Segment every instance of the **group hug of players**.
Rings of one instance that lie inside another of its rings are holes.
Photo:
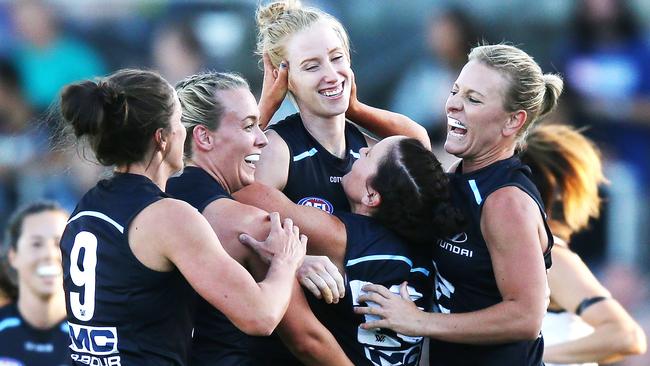
[[[115,167],[113,174],[86,193],[59,231],[67,321],[60,326],[69,336],[68,362],[78,365],[420,365],[542,365],[610,361],[645,350],[645,334],[566,246],[571,234],[585,226],[590,217],[598,215],[598,184],[604,180],[597,150],[581,134],[566,126],[534,124],[556,107],[563,85],[560,76],[545,73],[526,52],[510,45],[483,45],[473,48],[448,97],[446,151],[461,159],[446,173],[432,151],[426,130],[407,117],[363,104],[357,99],[346,30],[333,16],[290,0],[261,6],[257,11],[258,49],[265,67],[264,87],[258,104],[244,79],[237,74],[212,72],[189,76],[174,87],[153,71],[121,70],[103,79],[70,84],[61,91],[61,118],[81,144],[89,147],[102,165]],[[267,128],[267,124],[288,92],[300,112]],[[605,319],[626,335],[627,343],[605,341],[598,327]],[[14,235],[9,260],[20,258],[20,235]],[[551,249],[562,277],[555,278],[551,267]],[[25,213],[14,224],[29,232]],[[11,319],[19,318],[21,290],[17,307],[12,305]],[[50,207],[30,214],[61,214]],[[562,329],[578,329],[577,324],[588,330],[578,335]]]

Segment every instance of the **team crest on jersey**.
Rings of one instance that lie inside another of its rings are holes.
[[[332,204],[326,200],[318,197],[305,197],[298,201],[298,204],[306,206],[313,207],[320,209],[331,214],[333,213],[334,209]]]

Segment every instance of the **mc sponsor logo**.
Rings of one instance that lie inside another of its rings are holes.
[[[71,340],[70,349],[75,352],[89,353],[95,355],[106,355],[113,354],[118,352],[118,339],[116,327],[96,327],[80,325],[69,322],[69,333]]]
[[[317,208],[329,213],[332,214],[334,210],[332,204],[326,200],[321,198],[315,197],[306,197],[299,200],[297,204]]]

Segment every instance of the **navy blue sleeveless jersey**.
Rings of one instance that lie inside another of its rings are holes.
[[[84,195],[71,216],[61,240],[66,300],[69,327],[71,356],[74,365],[186,365],[188,349],[191,341],[193,296],[193,291],[179,271],[160,272],[149,269],[136,258],[130,249],[128,237],[131,222],[137,214],[151,204],[168,196],[146,176],[134,174],[116,173],[111,179],[103,180]]]
[[[436,279],[436,311],[443,313],[462,313],[480,310],[496,304],[502,301],[494,275],[490,255],[480,229],[480,221],[483,204],[489,195],[500,188],[508,186],[517,187],[532,197],[538,205],[543,217],[549,242],[548,250],[544,254],[546,268],[550,267],[550,251],[553,241],[551,233],[546,221],[543,205],[538,191],[530,179],[530,169],[515,156],[498,162],[477,171],[465,174],[460,173],[463,166],[458,167],[456,173],[450,174],[450,181],[453,201],[461,210],[468,222],[466,231],[443,240],[434,245],[433,258],[437,272]],[[432,339],[430,345],[430,365],[435,366],[462,365],[519,365],[523,366],[542,365],[543,341],[541,334],[536,340],[515,342],[497,345],[472,345],[443,342]]]
[[[22,317],[15,304],[10,304],[0,308],[0,365],[7,366],[33,366],[48,365],[55,366],[70,365],[68,326],[66,321],[64,320],[49,329],[38,329],[33,327]]]
[[[424,310],[431,309],[433,283],[430,247],[424,246],[420,248],[410,244],[370,217],[349,213],[340,213],[335,214],[345,224],[347,235],[347,247],[344,261],[346,280],[346,297],[337,305],[328,305],[320,300],[312,301],[312,308],[320,321],[330,330],[354,365],[375,365],[379,366],[398,365],[418,365],[421,353],[423,337],[412,337],[401,335],[387,329],[365,330],[359,327],[361,323],[374,318],[370,315],[360,315],[353,312],[353,306],[372,306],[372,304],[358,303],[357,298],[364,292],[360,289],[367,283],[381,284],[399,295],[399,287],[404,281],[408,281],[409,291],[417,306]]]
[[[284,140],[288,147],[290,156],[289,168],[287,182],[282,192],[295,203],[318,208],[329,213],[350,211],[349,203],[341,184],[341,177],[350,171],[355,160],[359,158],[359,150],[367,145],[364,135],[355,126],[347,121],[345,126],[346,154],[342,159],[335,156],[328,152],[317,140],[313,138],[305,128],[300,114],[296,113],[268,127],[277,133]],[[257,362],[264,362],[268,364],[280,364],[288,366],[301,364],[286,348],[280,341],[278,336],[274,333],[271,337],[253,337],[253,343],[252,349]],[[312,296],[305,292],[308,299]]]
[[[355,160],[359,158],[359,149],[367,146],[364,135],[353,125],[347,121],[345,126],[346,154],[342,159],[331,154],[317,141],[313,138],[305,128],[299,114],[294,114],[268,128],[276,131],[289,147],[290,159],[287,183],[283,190],[284,194],[295,203],[319,208],[330,213],[341,211],[349,212],[350,207],[340,182],[342,176],[349,172]]]
[[[224,314],[215,308],[196,293],[197,301],[196,312],[194,318],[194,330],[190,355],[190,363],[195,366],[212,365],[252,365],[249,350],[249,336],[242,332],[231,323]],[[187,166],[180,176],[169,179],[167,183],[166,192],[175,198],[188,202],[201,213],[212,202],[218,199],[233,199],[231,195],[215,180],[204,170],[200,168]]]

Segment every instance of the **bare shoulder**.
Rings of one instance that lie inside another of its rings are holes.
[[[169,252],[173,247],[182,245],[193,233],[197,232],[197,224],[200,224],[200,215],[197,210],[185,202],[170,198],[166,198],[155,202],[145,208],[133,219],[129,227],[128,237],[130,248],[138,260],[150,269],[161,271],[171,270],[173,266],[169,259]]]
[[[270,220],[267,212],[252,206],[241,203],[231,199],[219,199],[212,202],[204,209],[203,214],[214,231],[217,235],[223,247],[229,255],[240,263],[246,266],[253,254],[247,246],[241,244],[238,239],[240,234],[245,233],[261,241],[265,239],[270,230]]]
[[[546,251],[547,240],[541,212],[534,200],[525,192],[514,186],[506,186],[495,191],[486,198],[481,216],[481,230],[489,247],[498,246],[510,247],[509,243],[514,240],[519,243],[537,243]]]
[[[515,186],[507,186],[499,189],[490,194],[486,199],[483,208],[483,212],[488,212],[491,214],[511,216],[517,216],[526,213],[532,214],[539,213],[538,207],[534,200],[525,192]]]
[[[268,130],[265,132],[269,142],[263,149],[259,161],[256,166],[255,177],[257,181],[275,187],[279,189],[283,189],[287,182],[288,177],[290,154],[289,148],[287,144],[278,133],[272,130]]]

